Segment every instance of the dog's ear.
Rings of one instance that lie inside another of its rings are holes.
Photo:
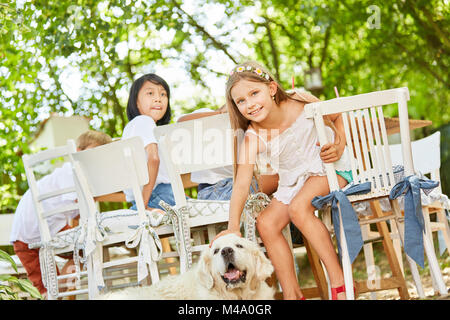
[[[199,259],[198,266],[197,264],[197,269],[198,281],[204,285],[208,290],[212,289],[214,285],[214,281],[212,273],[212,268],[211,263],[212,257],[210,253],[210,248],[206,248],[202,253]]]
[[[265,256],[264,252],[258,247],[254,249],[254,253],[256,261],[256,262],[255,266],[257,271],[256,275],[258,279],[263,281],[270,277],[272,274],[274,270],[273,266],[269,259]]]

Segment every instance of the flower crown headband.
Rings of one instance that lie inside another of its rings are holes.
[[[252,72],[263,78],[267,80],[270,80],[270,75],[262,70],[261,68],[253,67],[249,65],[245,66],[238,66],[233,69],[232,70],[230,73],[230,78],[233,74],[237,73],[244,72]]]

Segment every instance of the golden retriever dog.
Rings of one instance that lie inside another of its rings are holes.
[[[124,300],[146,300],[155,299],[184,300],[188,299],[197,300],[208,300],[221,299],[232,300],[236,299],[251,300],[265,300],[274,299],[275,289],[268,286],[265,280],[270,277],[274,269],[271,263],[266,257],[258,245],[244,238],[239,237],[234,234],[228,234],[215,240],[211,248],[204,249],[197,264],[184,274],[169,276],[150,286],[133,287],[111,292],[99,297],[103,299]]]

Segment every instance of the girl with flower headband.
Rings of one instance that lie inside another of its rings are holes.
[[[339,184],[342,188],[352,179],[346,160],[344,130],[340,114],[331,115],[325,122],[331,129],[329,134],[335,134],[335,142],[324,146],[320,149],[313,122],[304,115],[305,104],[319,100],[312,95],[296,92],[288,94],[265,68],[254,62],[246,62],[233,69],[226,85],[226,99],[232,126],[235,131],[245,131],[242,142],[238,148],[237,163],[235,167],[235,178],[230,205],[228,228],[216,237],[229,233],[240,234],[240,220],[256,164],[258,168],[263,158],[278,173],[279,177],[278,187],[270,204],[257,218],[257,228],[266,248],[283,291],[284,299],[304,299],[295,274],[293,259],[289,246],[282,233],[283,229],[291,220],[316,251],[327,269],[331,281],[333,299],[345,299],[345,292],[343,272],[327,229],[320,219],[315,216],[311,200],[316,196],[329,194],[329,187],[323,162],[337,162]]]

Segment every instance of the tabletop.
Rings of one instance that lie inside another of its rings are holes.
[[[385,117],[384,120],[385,120],[386,130],[388,135],[394,134],[400,132],[399,119],[400,118],[391,118]],[[409,124],[410,130],[416,129],[428,126],[432,124],[432,121],[428,120],[410,119],[409,120]]]

